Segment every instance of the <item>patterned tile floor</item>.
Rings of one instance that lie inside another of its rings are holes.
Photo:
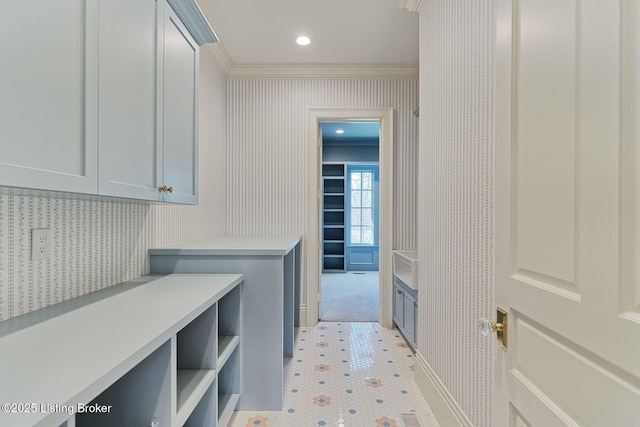
[[[322,322],[312,328],[298,328],[296,332],[296,348],[293,359],[285,359],[284,406],[281,412],[262,411],[258,412],[236,411],[230,422],[230,427],[301,427],[324,426],[353,427],[405,427],[401,414],[415,414],[423,427],[438,427],[438,423],[414,382],[415,359],[410,349],[396,329],[386,329],[376,323]]]

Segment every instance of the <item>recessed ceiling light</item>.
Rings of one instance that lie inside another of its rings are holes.
[[[337,129],[335,132],[338,134],[343,134],[344,132],[344,130],[342,129]]]
[[[309,37],[305,36],[299,36],[296,40],[296,42],[298,45],[305,46],[310,44],[310,40]]]

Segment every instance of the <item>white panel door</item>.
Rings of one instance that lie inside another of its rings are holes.
[[[172,192],[165,195],[167,201],[182,203],[197,203],[198,198],[197,161],[197,129],[198,99],[197,92],[199,48],[173,10],[167,3],[164,24],[164,53],[163,84],[164,88],[163,115],[163,141],[162,160],[158,163],[163,165],[163,184],[171,188]]]
[[[11,2],[4,2],[0,20],[0,185],[7,186],[90,193],[97,191],[97,55],[97,32],[98,6],[96,0],[22,0]]]
[[[638,67],[635,62],[640,27],[635,2],[607,0],[498,0],[496,107],[496,304],[508,311],[508,349],[495,345],[494,426],[640,426],[640,291],[634,269],[640,250],[632,237],[640,225],[633,202],[640,199],[640,186],[634,186],[633,152],[640,158],[635,142]]]
[[[99,194],[150,200],[158,199],[155,164],[156,100],[156,78],[157,37],[156,18],[158,2],[154,0],[111,0],[100,2],[99,69]]]

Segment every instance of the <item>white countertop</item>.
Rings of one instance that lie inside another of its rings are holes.
[[[301,240],[301,236],[274,236],[229,235],[208,239],[186,242],[158,248],[153,248],[149,250],[149,255],[281,255],[283,256],[289,253]]]
[[[0,337],[0,403],[24,403],[74,405],[79,402],[87,403],[177,332],[241,281],[244,277],[239,274],[206,275],[193,274],[166,276],[142,285],[20,329]],[[0,412],[0,426],[31,426],[40,422],[49,415],[55,420],[59,415],[37,412],[27,414],[9,414]]]

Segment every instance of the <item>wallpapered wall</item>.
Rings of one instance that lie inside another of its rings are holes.
[[[198,206],[187,206],[155,204],[117,199],[101,199],[83,196],[59,196],[46,193],[35,195],[12,195],[5,191],[0,196],[0,321],[149,273],[147,248],[224,234],[226,210],[225,203],[226,170],[225,159],[226,80],[203,50],[200,67],[200,141],[199,162],[200,202]],[[32,228],[51,228],[53,237],[53,255],[50,260],[33,262],[30,258],[30,237]]]
[[[418,79],[322,79],[318,80],[300,79],[229,79],[228,84],[228,161],[227,226],[230,234],[305,234],[305,185],[307,173],[307,134],[308,110],[314,108],[364,108],[389,107],[395,110],[394,183],[394,248],[416,249],[416,239],[418,121],[413,114],[418,102]]]
[[[420,312],[419,352],[449,391],[473,424],[479,427],[492,425],[491,403],[492,385],[492,340],[480,335],[478,321],[481,317],[493,318],[493,182],[494,100],[495,2],[470,0],[424,0],[420,12],[420,127],[418,248],[421,261],[419,298]]]
[[[227,154],[229,167],[227,203],[227,220],[230,233],[248,234],[259,233],[284,234],[305,233],[305,191],[307,156],[307,115],[310,108],[363,108],[390,107],[395,109],[395,191],[394,195],[395,231],[394,247],[416,248],[415,231],[417,192],[418,121],[412,113],[418,102],[418,79],[317,80],[300,79],[228,80],[228,108],[229,114],[228,131],[229,145]]]

